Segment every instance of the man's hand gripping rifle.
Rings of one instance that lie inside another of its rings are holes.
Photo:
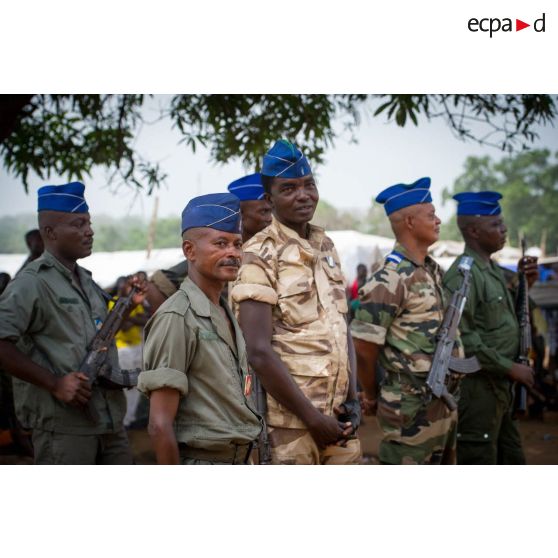
[[[446,378],[449,370],[463,374],[475,372],[480,370],[480,365],[476,357],[462,359],[451,357],[457,335],[458,328],[466,301],[470,285],[470,274],[473,263],[472,257],[463,256],[459,263],[458,268],[463,276],[463,280],[459,289],[454,292],[444,315],[442,324],[436,336],[437,342],[431,368],[426,381],[427,386],[432,395],[443,400],[447,407],[452,411],[457,408],[456,401],[447,389]]]
[[[97,382],[108,388],[115,389],[120,389],[124,387],[132,387],[137,385],[137,380],[140,370],[120,370],[119,373],[115,372],[107,362],[108,351],[124,319],[134,304],[133,297],[138,291],[137,287],[132,287],[130,293],[126,296],[118,298],[114,307],[110,312],[89,346],[88,351],[78,369],[87,376],[90,386]],[[90,398],[85,408],[87,415],[96,424],[100,418]]]

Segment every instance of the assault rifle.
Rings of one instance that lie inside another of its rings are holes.
[[[518,277],[518,287],[516,305],[516,312],[520,329],[520,348],[518,358],[516,359],[518,363],[531,367],[530,357],[530,353],[532,349],[532,335],[530,319],[528,286],[525,272],[519,272]],[[521,384],[517,384],[515,388],[514,409],[514,413],[524,414],[527,410],[527,390],[525,386]],[[521,242],[522,258],[525,258],[526,244],[526,239],[522,235]]]
[[[531,356],[533,351],[532,332],[530,316],[528,284],[525,271],[518,273],[518,286],[516,302],[516,313],[520,330],[520,346],[518,358],[515,360],[519,363],[532,368],[533,364]],[[546,397],[535,388],[529,388],[522,384],[516,384],[514,396],[513,415],[517,414],[524,415],[527,411],[527,395],[529,394],[543,403],[546,403]],[[526,239],[522,235],[521,242],[522,258],[525,258],[526,244]]]
[[[96,381],[108,388],[117,389],[136,386],[140,369],[128,370],[120,370],[120,374],[115,374],[111,366],[107,363],[108,351],[114,338],[120,327],[125,316],[133,304],[133,297],[138,290],[134,286],[127,296],[118,298],[113,308],[107,316],[101,327],[93,339],[83,360],[77,370],[83,372],[88,378],[88,382],[91,387]],[[85,409],[88,416],[96,424],[100,418],[90,398]]]
[[[463,280],[459,289],[454,292],[445,313],[441,326],[436,335],[436,347],[430,371],[426,380],[426,384],[432,395],[443,400],[447,407],[452,411],[457,408],[456,401],[449,392],[446,385],[446,377],[449,370],[464,374],[480,371],[480,365],[476,357],[461,359],[452,357],[452,353],[457,334],[459,324],[467,298],[470,285],[470,275],[473,261],[471,257],[463,256],[458,265],[458,269],[463,276]]]
[[[267,465],[271,464],[271,452],[269,439],[267,431],[267,426],[265,421],[265,417],[267,413],[267,404],[266,393],[257,375],[253,372],[256,406],[259,413],[263,419],[263,425],[262,430],[258,438],[257,444],[259,461],[259,465]]]

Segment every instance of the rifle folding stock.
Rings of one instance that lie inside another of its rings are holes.
[[[455,400],[448,390],[446,384],[446,378],[449,370],[464,374],[480,371],[480,365],[475,356],[465,359],[452,358],[452,353],[457,335],[459,324],[467,298],[470,285],[470,274],[473,263],[473,258],[464,255],[459,262],[458,268],[464,279],[459,289],[454,292],[447,308],[440,328],[436,336],[437,342],[431,368],[426,381],[427,386],[432,395],[443,400],[447,407],[452,411],[458,408]]]

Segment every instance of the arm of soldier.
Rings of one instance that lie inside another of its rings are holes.
[[[347,399],[349,400],[353,400],[357,398],[357,362],[356,358],[355,347],[351,333],[349,327],[347,327],[347,346],[348,352],[349,372],[350,370],[349,379]]]
[[[354,341],[357,358],[357,365],[358,377],[364,393],[362,401],[365,414],[375,414],[377,402],[376,368],[380,350],[384,346],[387,333],[394,319],[400,313],[405,297],[405,285],[395,270],[380,268],[373,274],[371,279],[362,289],[359,297],[360,305],[355,314],[355,318],[351,323],[351,331]]]
[[[148,282],[147,293],[146,299],[150,306],[152,314],[173,294],[177,291],[180,285],[187,275],[187,262],[184,261],[167,270],[157,270],[153,274]]]
[[[0,300],[0,365],[7,373],[45,389],[62,402],[74,405],[85,404],[91,395],[91,390],[88,384],[87,376],[80,372],[73,372],[63,376],[59,376],[37,364],[16,347],[16,343],[24,334],[39,331],[45,326],[45,319],[37,302],[40,298],[36,281],[33,276],[21,274],[6,290]]]
[[[370,415],[376,414],[377,402],[376,365],[381,348],[379,345],[358,339],[354,339],[354,343],[356,352],[358,376],[359,381],[363,391],[361,402],[364,414]]]
[[[343,436],[343,429],[340,424],[335,418],[326,416],[319,412],[305,396],[292,378],[284,364],[271,346],[272,330],[272,305],[254,300],[245,300],[240,303],[239,310],[239,322],[245,336],[249,362],[261,381],[265,389],[271,396],[301,419],[307,426],[318,446],[322,448],[328,445],[333,444]]]
[[[61,401],[73,405],[84,405],[91,396],[91,389],[88,384],[88,379],[86,375],[80,372],[74,372],[61,376],[56,376],[48,370],[40,366],[19,350],[11,340],[0,339],[0,367],[9,374],[46,390]]]
[[[138,389],[151,399],[148,430],[155,450],[158,463],[178,463],[178,446],[173,426],[181,398],[188,394],[188,380],[187,375],[195,350],[195,340],[186,324],[184,315],[172,312],[164,312],[155,315],[145,330],[144,361],[144,369],[140,374],[138,380]]]
[[[515,381],[531,384],[532,370],[528,367],[514,362],[510,359],[501,355],[495,350],[485,345],[481,334],[475,324],[475,311],[482,302],[478,296],[480,287],[473,277],[459,327],[460,337],[466,356],[476,356],[480,363],[483,370],[500,377],[508,376]],[[447,273],[444,277],[444,287],[450,296],[461,284],[460,276],[450,276]]]
[[[147,288],[146,299],[150,306],[152,313],[153,313],[168,299],[151,280],[147,284]]]
[[[357,392],[357,370],[355,349],[349,328],[347,328],[347,346],[348,354],[349,374],[347,398],[343,404],[333,409],[338,419],[343,425],[343,437],[348,437],[354,435],[360,424],[361,417],[360,408]],[[344,445],[345,441],[339,441],[336,445]]]
[[[148,432],[152,441],[158,464],[179,464],[179,452],[173,426],[180,400],[180,393],[176,389],[168,388],[161,388],[152,392],[150,399],[150,410]]]

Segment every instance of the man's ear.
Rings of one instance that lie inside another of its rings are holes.
[[[272,209],[274,209],[274,205],[270,194],[266,192],[265,194],[264,192],[264,199],[270,203]]]
[[[466,232],[469,237],[474,239],[477,240],[481,237],[482,232],[481,231],[477,225],[473,223],[471,223],[466,226]]]
[[[47,239],[53,241],[57,240],[57,236],[55,230],[52,226],[48,225],[46,225],[42,230],[41,235],[43,239]]]
[[[406,229],[411,231],[414,230],[414,216],[409,213],[404,216],[404,224]]]
[[[184,241],[183,239],[182,247],[183,253],[185,257],[188,261],[195,261],[195,243],[190,240],[185,239]]]

